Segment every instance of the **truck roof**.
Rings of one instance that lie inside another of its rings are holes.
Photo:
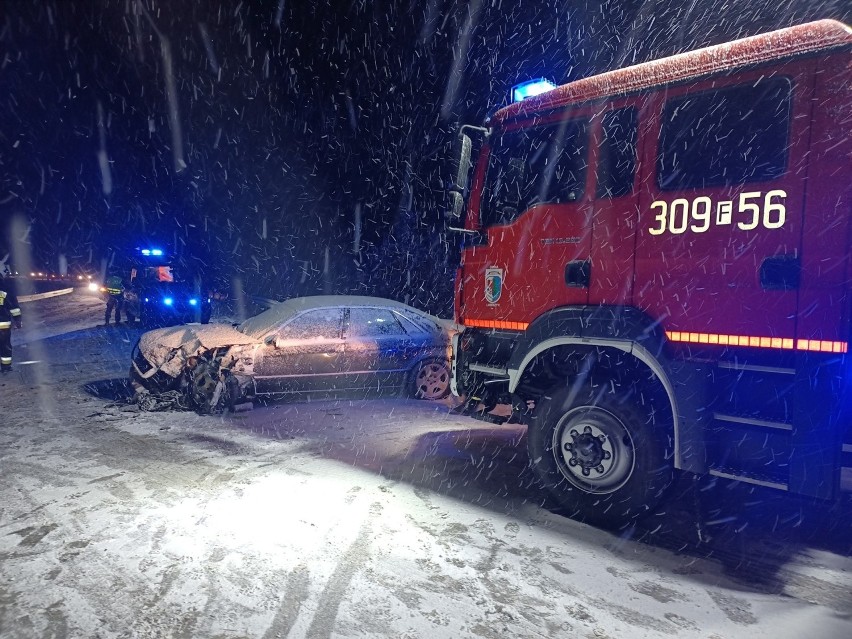
[[[566,84],[538,96],[529,98],[502,108],[490,118],[488,124],[499,125],[507,121],[606,97],[630,93],[740,67],[754,65],[782,58],[810,54],[852,44],[852,29],[839,21],[825,19],[708,47],[596,75]]]

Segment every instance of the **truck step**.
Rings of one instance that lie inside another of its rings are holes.
[[[840,491],[846,493],[852,493],[852,467],[841,467],[841,484]]]
[[[510,419],[510,416],[496,415],[480,407],[481,405],[477,402],[463,403],[451,410],[451,413],[469,417],[497,425],[505,423]]]
[[[713,416],[715,420],[730,423],[740,424],[786,431],[792,431],[792,425],[785,422],[773,420],[762,419],[743,414],[737,414],[721,413],[715,412]]]
[[[723,361],[717,362],[718,368],[740,371],[748,371],[791,376],[796,373],[795,368],[774,366],[758,365],[732,361]]]
[[[748,472],[744,472],[740,470],[722,467],[711,467],[708,472],[710,475],[718,477],[771,488],[784,491],[788,491],[788,484],[768,475],[763,475],[756,473]]]

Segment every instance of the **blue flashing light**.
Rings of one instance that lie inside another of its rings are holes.
[[[141,254],[145,256],[149,256],[151,255],[151,251],[148,249],[142,249],[141,252]]]
[[[144,300],[145,302],[149,302],[149,298],[147,297],[145,297]]]
[[[152,249],[151,251],[151,255],[156,256],[161,256],[163,255],[163,251],[160,249]]]
[[[155,248],[153,249],[140,249],[140,253],[144,256],[163,256],[163,250]]]
[[[196,306],[198,302],[199,301],[195,298],[190,298],[189,300],[189,304],[192,306]]]
[[[173,304],[173,298],[169,297],[167,297],[163,299],[163,303],[167,306],[172,306]]]
[[[543,78],[536,79],[527,81],[513,86],[511,92],[511,97],[513,102],[519,102],[527,98],[539,95],[557,87],[553,83]]]

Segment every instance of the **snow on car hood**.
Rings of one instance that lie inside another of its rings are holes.
[[[140,337],[139,350],[151,365],[174,377],[179,374],[187,358],[217,348],[225,348],[237,345],[257,345],[261,343],[258,339],[240,332],[225,324],[191,324],[158,329],[146,332]]]

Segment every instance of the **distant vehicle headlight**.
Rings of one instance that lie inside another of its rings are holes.
[[[167,306],[169,306],[173,305],[173,298],[169,297],[167,297],[163,299],[163,303]]]
[[[99,285],[95,282],[90,282],[88,285],[88,289],[92,291],[98,291],[99,287]]]

